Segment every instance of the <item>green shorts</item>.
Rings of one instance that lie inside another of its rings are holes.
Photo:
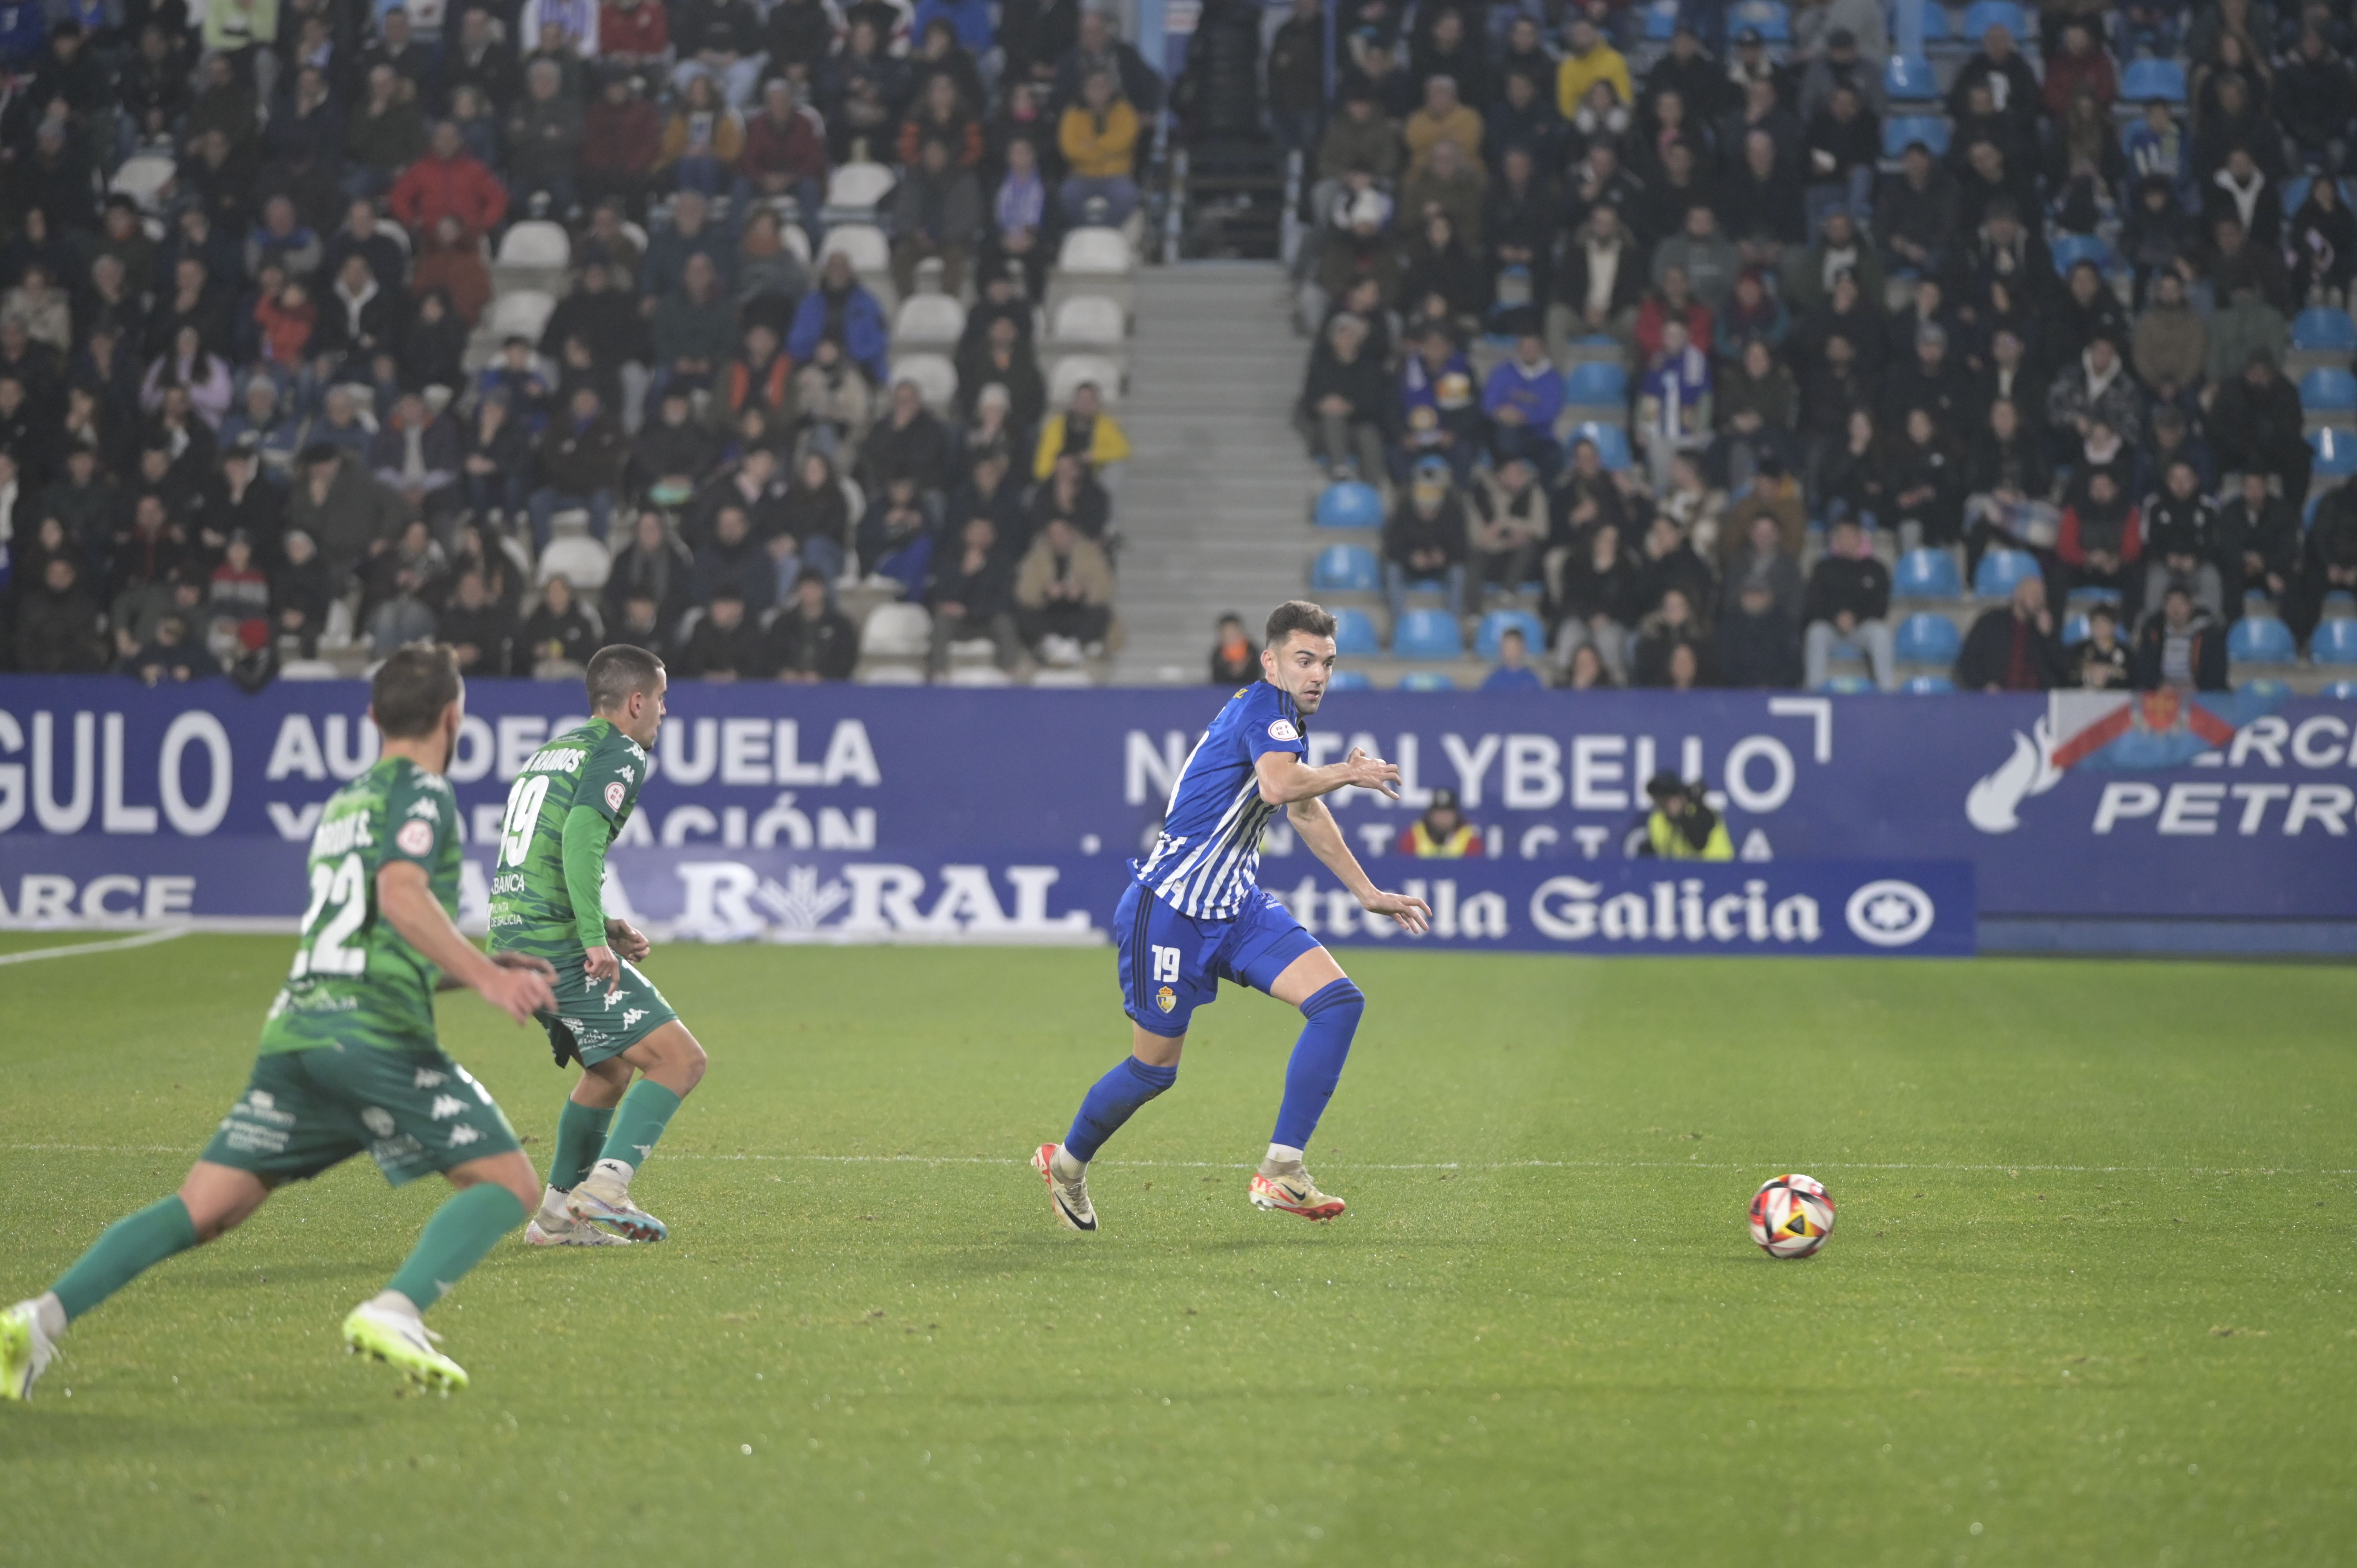
[[[618,1056],[678,1016],[651,982],[628,961],[619,961],[619,978],[612,990],[586,977],[584,956],[556,962],[557,976],[553,986],[557,1001],[556,1013],[537,1015],[549,1035],[560,1066],[570,1056],[586,1066],[593,1066]]]
[[[520,1148],[517,1137],[489,1093],[466,1069],[439,1049],[396,1051],[373,1047],[332,1045],[258,1056],[246,1094],[231,1108],[201,1159],[276,1180],[309,1179],[357,1154],[367,1152],[392,1186]]]

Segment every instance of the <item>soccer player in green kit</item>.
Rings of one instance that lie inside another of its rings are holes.
[[[545,744],[521,770],[510,792],[491,886],[490,923],[492,950],[544,959],[556,972],[554,1005],[541,1013],[558,1067],[577,1059],[585,1070],[561,1112],[547,1187],[524,1235],[534,1245],[612,1245],[663,1240],[668,1229],[630,1199],[630,1182],[705,1067],[705,1053],[637,965],[651,944],[625,920],[606,918],[601,902],[607,850],[627,823],[651,768],[649,754],[664,715],[667,678],[662,660],[642,649],[619,644],[598,650],[586,669],[590,720]]]
[[[389,1288],[352,1310],[341,1326],[347,1346],[445,1391],[468,1386],[467,1372],[438,1349],[420,1316],[531,1210],[537,1182],[507,1121],[486,1090],[437,1045],[433,996],[437,988],[470,987],[521,1024],[553,1003],[551,965],[522,952],[485,956],[453,924],[461,870],[455,800],[444,775],[464,716],[464,689],[450,649],[419,644],[398,650],[374,675],[369,712],[383,736],[381,759],[327,802],[308,852],[309,898],[291,972],[267,1015],[249,1085],[177,1193],[115,1223],[45,1294],[0,1313],[0,1399],[27,1400],[70,1324],[163,1260],[221,1236],[254,1213],[281,1184],[311,1177],[364,1151],[394,1186],[438,1171],[457,1189],[435,1213]]]

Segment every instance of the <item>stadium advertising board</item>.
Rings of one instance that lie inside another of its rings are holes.
[[[2357,919],[2357,736],[2345,705],[2297,700],[2273,707],[2109,697],[1835,697],[1778,693],[1341,693],[1312,725],[1310,760],[1324,763],[1358,745],[1402,764],[1402,802],[1351,789],[1332,800],[1344,832],[1387,885],[1441,874],[1398,853],[1399,834],[1438,787],[1454,789],[1481,836],[1480,863],[1447,863],[1463,898],[1495,893],[1512,910],[1515,945],[1560,946],[1531,915],[1537,888],[1564,877],[1593,888],[1600,940],[1606,906],[1631,893],[1650,906],[1664,869],[1625,860],[1648,776],[1664,768],[1708,784],[1743,864],[1697,872],[1705,907],[1764,876],[1776,901],[1812,862],[1969,865],[1969,885],[1921,883],[1945,918],[1959,892],[1984,917]],[[866,935],[1071,940],[1080,919],[1100,928],[1189,748],[1225,693],[1208,688],[1077,692],[682,685],[656,750],[659,766],[613,858],[627,897],[651,918],[691,918],[695,877],[754,912],[841,887],[845,902],[811,923]],[[328,794],[376,755],[359,682],[281,683],[251,696],[221,682],[153,690],[106,678],[0,679],[0,920],[12,925],[292,918],[303,847]],[[494,842],[509,783],[534,748],[581,715],[576,687],[478,681],[452,774],[470,845]],[[1279,819],[1267,842],[1264,884],[1283,892],[1323,875]],[[1807,888],[1829,940],[1842,940],[1845,868]]]

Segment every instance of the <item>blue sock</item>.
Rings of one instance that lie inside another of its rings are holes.
[[[1271,1142],[1294,1148],[1306,1148],[1338,1083],[1364,1007],[1364,996],[1348,977],[1333,981],[1301,1004],[1307,1021],[1289,1061],[1284,1095]]]
[[[1142,1106],[1172,1086],[1177,1075],[1177,1066],[1150,1066],[1132,1055],[1108,1072],[1089,1090],[1062,1145],[1073,1159],[1085,1163],[1093,1158],[1100,1147]]]

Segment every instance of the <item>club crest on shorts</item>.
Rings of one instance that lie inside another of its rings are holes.
[[[1154,1001],[1158,1009],[1167,1015],[1175,1010],[1176,999],[1175,991],[1169,986],[1166,985],[1159,988],[1155,994]]]

